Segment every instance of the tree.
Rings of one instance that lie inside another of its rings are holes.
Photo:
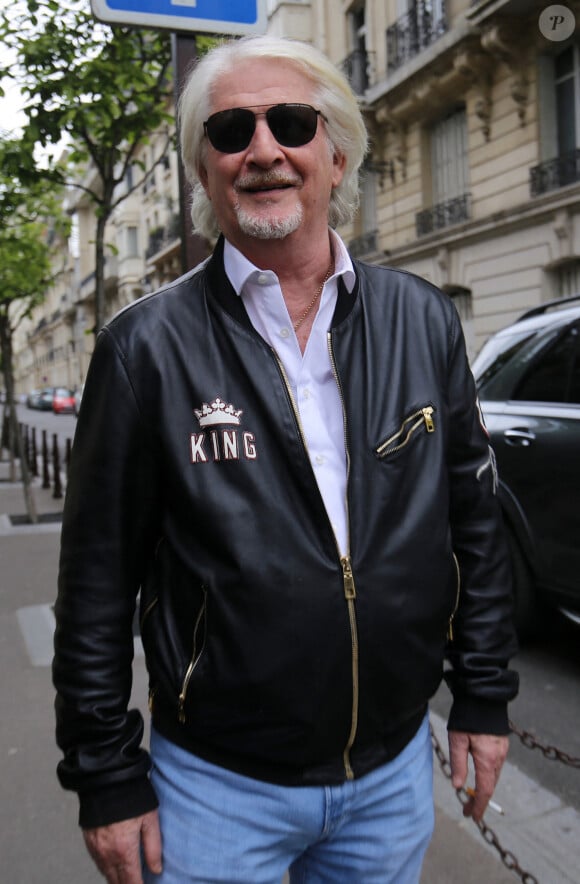
[[[105,233],[107,223],[116,207],[151,176],[155,165],[162,162],[170,145],[168,104],[172,92],[169,77],[171,54],[169,35],[97,23],[91,15],[88,0],[23,0],[9,3],[0,20],[0,38],[15,54],[18,66],[0,66],[0,79],[17,76],[27,102],[24,110],[28,119],[22,135],[26,143],[42,148],[46,167],[39,172],[84,190],[95,207],[97,222],[95,241],[95,298],[94,333],[98,333],[105,319]],[[151,133],[166,128],[166,145],[151,167],[145,169],[138,159],[139,150]],[[70,179],[56,162],[64,138],[67,146],[69,164],[76,170]],[[85,178],[79,173],[82,169],[96,173]],[[128,180],[130,171],[133,185],[120,187]]]
[[[48,288],[54,283],[59,271],[57,258],[51,249],[50,241],[55,232],[61,241],[68,235],[68,219],[63,216],[61,208],[62,198],[58,191],[51,190],[33,174],[34,165],[21,140],[0,140],[0,351],[8,420],[8,447],[12,457],[11,466],[12,479],[15,480],[14,450],[18,450],[25,498],[29,519],[34,522],[37,518],[26,458],[19,429],[15,403],[13,365],[13,337],[19,325],[43,299]]]

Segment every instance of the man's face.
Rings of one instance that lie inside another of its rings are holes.
[[[311,81],[290,62],[284,60],[256,59],[238,64],[233,73],[222,75],[218,80],[212,94],[211,113],[241,107],[256,111],[255,131],[247,147],[235,153],[219,152],[207,138],[204,165],[200,172],[200,178],[212,205],[220,227],[225,236],[242,251],[256,240],[281,239],[293,234],[310,237],[326,233],[328,224],[328,206],[332,189],[343,179],[344,157],[333,153],[328,140],[323,119],[319,115],[314,137],[307,144],[297,147],[285,147],[279,144],[269,128],[264,112],[271,106],[287,102],[316,105]]]

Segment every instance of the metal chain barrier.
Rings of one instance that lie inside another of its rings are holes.
[[[521,868],[520,864],[513,853],[503,848],[495,832],[482,820],[478,822],[474,820],[474,824],[478,827],[485,841],[496,849],[505,867],[516,874],[524,884],[539,884],[538,879],[529,872]],[[450,780],[452,775],[450,763],[442,749],[431,725],[430,726],[432,745],[444,775]],[[463,806],[470,797],[463,787],[455,790],[458,799]]]
[[[573,768],[580,769],[580,758],[572,756],[553,746],[542,744],[534,735],[527,731],[519,730],[511,720],[509,724],[511,732],[515,734],[520,740],[525,747],[532,749],[539,749],[545,757],[550,760],[556,760]]]

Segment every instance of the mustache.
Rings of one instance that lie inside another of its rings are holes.
[[[268,171],[248,173],[238,178],[235,183],[234,188],[237,191],[262,188],[293,186],[299,186],[303,183],[301,176],[273,170]]]

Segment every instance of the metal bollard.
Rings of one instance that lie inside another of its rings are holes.
[[[36,432],[36,428],[32,426],[31,433],[31,471],[34,477],[38,477],[37,449]]]
[[[55,499],[62,498],[62,487],[60,475],[60,458],[58,446],[58,437],[56,433],[53,436],[53,461],[54,483],[53,495],[51,496]]]
[[[48,454],[47,431],[43,428],[42,433],[42,449],[43,471],[43,478],[42,489],[50,489],[49,463]]]

